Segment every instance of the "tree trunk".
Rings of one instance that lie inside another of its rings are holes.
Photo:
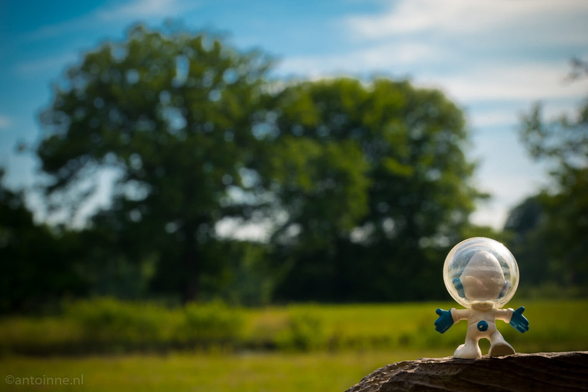
[[[186,273],[185,282],[182,299],[183,304],[190,302],[196,301],[198,298],[200,293],[199,280],[199,272],[198,259],[195,250],[190,251],[188,250],[184,255],[183,260],[185,268]]]
[[[185,232],[185,236],[184,249],[182,257],[182,261],[184,266],[184,271],[185,275],[183,280],[184,284],[182,291],[182,303],[184,304],[195,301],[199,298],[200,292],[200,275],[201,271],[198,252],[198,243],[195,238],[198,226],[198,224],[186,224],[184,232]]]

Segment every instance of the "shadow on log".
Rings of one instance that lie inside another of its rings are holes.
[[[492,358],[486,357],[476,360],[455,359],[451,357],[433,359],[429,358],[400,362],[388,365],[376,370],[345,392],[431,391],[588,391],[588,352],[563,352],[555,353],[518,354]]]

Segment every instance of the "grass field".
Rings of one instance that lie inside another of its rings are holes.
[[[399,304],[363,305],[295,306],[284,308],[271,308],[253,311],[248,316],[248,339],[254,339],[255,331],[260,330],[267,335],[268,325],[282,325],[290,314],[309,314],[322,320],[324,336],[338,343],[340,348],[363,349],[376,349],[425,350],[441,348],[453,348],[462,343],[465,336],[466,322],[462,321],[441,336],[435,331],[433,324],[437,316],[434,311],[438,307],[445,309],[459,306],[452,302],[414,303]],[[588,350],[588,300],[570,301],[518,301],[514,299],[508,305],[516,308],[524,304],[526,309],[524,315],[530,320],[530,329],[526,334],[521,334],[507,324],[500,321],[496,325],[508,341],[526,351],[543,351]]]
[[[465,337],[465,322],[454,325],[447,333],[440,335],[434,331],[435,307],[450,308],[454,303],[414,303],[408,304],[356,305],[302,305],[243,310],[243,319],[238,338],[242,346],[210,347],[206,350],[169,351],[165,354],[146,351],[103,355],[92,355],[27,357],[10,352],[9,341],[13,339],[34,343],[65,339],[73,330],[60,331],[64,320],[40,320],[40,324],[34,324],[32,320],[4,320],[0,327],[0,340],[5,347],[0,358],[0,391],[60,390],[115,391],[268,391],[284,392],[295,391],[344,391],[370,372],[388,363],[425,357],[449,357]],[[498,322],[499,329],[518,352],[588,350],[588,301],[512,301],[511,306],[526,305],[525,315],[530,321],[530,331],[521,335],[506,323]],[[68,377],[72,379],[83,375],[83,385],[46,385],[48,378]],[[22,384],[29,383],[31,375],[39,385],[16,385],[16,379]],[[15,384],[7,384],[6,376],[14,376]],[[274,346],[264,348],[261,342],[276,342]],[[487,352],[488,343],[482,340],[482,351]],[[303,344],[295,345],[296,339],[301,339]]]
[[[448,302],[362,305],[299,305],[253,309],[234,309],[216,305],[191,305],[188,310],[145,304],[89,301],[73,308],[69,313],[47,317],[9,318],[0,320],[0,355],[77,355],[100,354],[189,352],[214,350],[227,352],[256,351],[279,351],[286,352],[368,350],[423,350],[454,347],[463,342],[466,323],[461,321],[442,336],[435,332],[433,325],[436,307],[447,309],[457,304]],[[522,335],[506,324],[499,322],[498,326],[507,340],[529,351],[570,350],[588,349],[588,301],[519,301],[515,299],[509,304],[515,308],[523,304],[527,307],[525,315],[530,321],[530,331]]]
[[[228,391],[251,392],[288,392],[301,391],[342,392],[356,383],[364,376],[381,366],[393,362],[427,356],[444,356],[444,352],[400,352],[371,351],[366,352],[286,354],[194,355],[181,354],[166,356],[137,356],[39,359],[35,358],[13,358],[0,361],[0,391],[11,391],[100,391],[109,392],[122,391],[166,391],[223,392]],[[63,386],[39,385],[9,385],[4,382],[7,375],[21,378],[33,376],[42,381],[42,377],[59,377],[80,378],[83,373],[83,385]]]

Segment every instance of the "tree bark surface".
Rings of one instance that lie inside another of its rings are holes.
[[[376,370],[345,392],[380,392],[403,391],[588,391],[588,351],[583,352],[567,352],[520,354],[494,358],[486,357],[475,360],[454,359],[453,357],[437,358],[423,358],[416,360],[393,363]]]

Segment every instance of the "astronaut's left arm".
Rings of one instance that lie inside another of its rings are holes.
[[[529,330],[529,322],[523,315],[525,308],[521,306],[516,311],[511,308],[507,309],[494,309],[494,318],[501,320],[508,323],[520,332],[523,333]]]
[[[505,321],[503,322],[510,323],[513,313],[513,309],[511,308],[507,308],[509,309],[494,309],[493,315],[495,319]]]

